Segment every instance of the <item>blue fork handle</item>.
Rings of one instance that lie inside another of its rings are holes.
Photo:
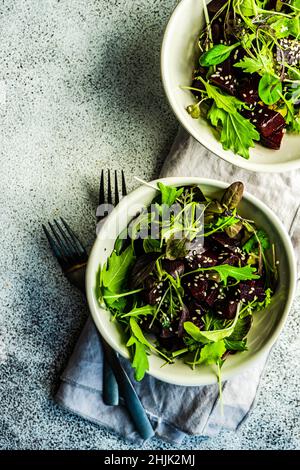
[[[128,411],[135,426],[141,437],[145,440],[149,439],[155,435],[154,431],[148,417],[142,404],[126,372],[121,364],[117,355],[113,349],[107,344],[102,337],[102,342],[105,356],[110,365],[118,383],[120,392],[125,402]]]
[[[118,384],[112,369],[106,358],[104,358],[103,365],[103,400],[105,404],[111,406],[115,406],[119,404],[119,391]]]

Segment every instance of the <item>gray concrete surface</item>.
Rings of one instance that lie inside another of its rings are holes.
[[[0,284],[0,449],[135,449],[134,445],[103,429],[61,409],[51,400],[60,374],[88,313],[81,296],[63,277],[50,253],[40,223],[62,214],[90,246],[94,236],[94,212],[97,201],[98,181],[101,168],[124,169],[130,188],[135,186],[133,175],[148,179],[158,175],[163,160],[175,135],[177,124],[166,102],[160,82],[159,52],[163,29],[176,0],[112,0],[2,0],[0,10],[0,241],[1,258]],[[256,407],[237,433],[224,433],[212,439],[190,438],[181,447],[185,449],[294,449],[300,447],[299,402],[300,354],[300,304],[298,296],[286,327],[272,353],[259,390]],[[173,448],[155,439],[144,446],[149,449]]]

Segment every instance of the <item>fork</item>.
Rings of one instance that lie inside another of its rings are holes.
[[[43,228],[53,252],[70,282],[77,286],[85,293],[85,271],[88,257],[85,249],[77,237],[65,221],[61,218],[64,230],[62,228],[56,220],[54,224],[48,223],[52,233],[52,236],[47,228],[43,224]],[[109,368],[106,364],[106,372],[104,372],[104,386],[107,378],[109,379],[115,376],[129,413],[136,428],[143,439],[150,439],[154,434],[153,429],[141,402],[127,374],[114,350],[101,337],[105,359],[104,364],[108,363],[112,371],[109,375]],[[104,172],[102,171],[100,180],[99,205],[105,201],[104,190]],[[123,170],[122,173],[122,195],[126,196],[126,186]],[[112,199],[110,176],[109,171],[108,184],[108,200]],[[117,193],[117,174],[115,171],[115,200],[118,201]],[[72,252],[72,242],[74,247]],[[113,390],[118,390],[115,386]],[[105,217],[99,217],[100,220]]]
[[[88,256],[85,248],[79,239],[63,218],[61,218],[61,223],[54,219],[53,224],[48,221],[50,232],[44,224],[43,228],[51,248],[63,271],[68,280],[85,294],[85,275]],[[118,385],[112,370],[105,356],[103,371],[103,399],[104,403],[111,406],[118,405],[119,401]]]
[[[113,204],[112,191],[111,178],[111,174],[109,169],[107,175],[107,199],[105,196],[105,189],[104,172],[102,169],[100,179],[99,193],[99,197],[98,204],[99,202],[99,207],[106,204],[111,205]],[[115,169],[114,176],[114,207],[119,203],[120,199],[119,195],[118,180],[118,173]],[[121,174],[121,193],[122,197],[126,197],[127,193],[125,178],[124,172],[122,169]],[[98,215],[98,209],[96,213],[97,222],[100,222],[107,216],[103,214]]]

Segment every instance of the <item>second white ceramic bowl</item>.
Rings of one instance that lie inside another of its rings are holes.
[[[285,323],[294,295],[296,275],[296,269],[293,250],[290,239],[284,227],[277,217],[266,205],[250,194],[245,193],[239,208],[240,214],[255,221],[258,226],[264,229],[275,244],[278,259],[280,280],[276,293],[269,308],[254,315],[254,321],[248,337],[248,351],[228,357],[222,369],[222,378],[225,380],[236,374],[243,372],[247,368],[255,366],[257,360],[267,353],[277,338]],[[112,251],[117,235],[126,228],[131,219],[135,216],[139,209],[150,204],[156,194],[156,190],[146,186],[141,186],[123,199],[107,218],[96,240],[89,258],[86,279],[86,289],[89,306],[95,323],[101,334],[112,347],[125,358],[129,357],[122,333],[117,323],[111,321],[111,315],[109,311],[99,306],[96,293],[96,288],[99,270],[99,266],[103,264]],[[179,385],[201,385],[216,382],[216,374],[211,366],[201,366],[194,371],[179,358],[174,364],[163,366],[164,361],[152,352],[149,357],[150,368],[149,374],[163,381]],[[165,184],[177,186],[200,184],[205,195],[212,197],[219,197],[228,184],[219,181],[188,177],[175,177],[158,180]],[[156,187],[156,181],[150,183]]]
[[[300,168],[300,135],[286,134],[283,139],[280,150],[270,150],[256,143],[255,148],[250,149],[250,159],[246,160],[230,151],[225,151],[215,136],[212,128],[204,118],[194,119],[186,112],[186,107],[195,102],[195,98],[190,91],[182,90],[180,86],[191,86],[192,73],[199,57],[197,42],[200,32],[204,24],[203,5],[201,0],[181,0],[171,16],[165,31],[161,53],[161,70],[163,85],[169,102],[177,118],[187,131],[197,140],[216,155],[237,166],[250,170],[261,172],[280,172]]]

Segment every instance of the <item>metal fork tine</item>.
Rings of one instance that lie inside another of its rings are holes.
[[[105,203],[104,185],[104,170],[102,170],[101,173],[100,183],[99,196],[99,206]]]
[[[110,170],[108,170],[108,199],[107,197],[108,204],[112,204],[112,198],[111,181]]]
[[[115,170],[115,204],[116,206],[119,202],[119,198],[118,183],[117,170]]]
[[[54,237],[61,250],[65,259],[67,260],[68,258],[72,257],[72,253],[69,248],[66,244],[64,239],[62,238],[53,225],[49,222],[48,222]],[[55,224],[57,224],[57,223],[54,219]]]
[[[50,234],[48,230],[44,224],[42,224],[43,229],[48,240],[50,246],[53,252],[55,257],[57,258],[61,265],[62,264],[63,264],[65,260],[65,258],[64,254],[59,246],[55,240]]]
[[[60,234],[61,238],[63,241],[68,250],[71,257],[78,256],[80,256],[80,252],[78,250],[77,246],[74,246],[73,242],[72,244],[72,239],[70,239],[70,237],[62,228],[56,219],[54,219],[54,222]]]
[[[87,253],[85,248],[80,241],[73,231],[62,217],[60,217],[61,220],[69,236],[72,240],[74,244],[76,244],[77,247],[81,256],[83,256],[87,257]]]
[[[122,169],[122,195],[123,197],[127,195],[127,191],[126,187],[125,178],[124,172]]]

